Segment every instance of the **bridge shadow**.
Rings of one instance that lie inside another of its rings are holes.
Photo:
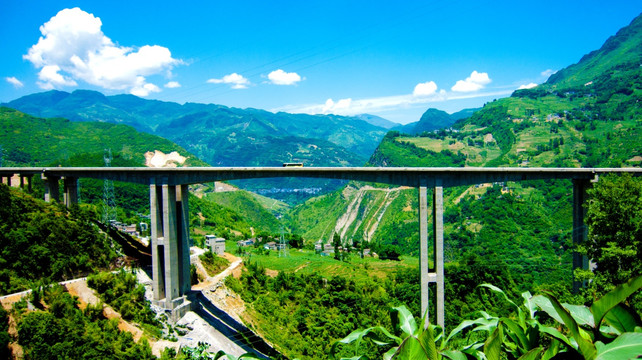
[[[244,325],[240,323],[230,316],[225,312],[217,307],[200,291],[192,291],[190,298],[193,300],[193,311],[199,315],[203,320],[241,348],[246,352],[256,354],[257,357],[264,359],[288,359],[280,353]]]

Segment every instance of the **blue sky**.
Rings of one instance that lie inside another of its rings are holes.
[[[585,54],[600,47],[604,41],[642,12],[642,0],[586,1],[307,1],[145,1],[80,1],[2,0],[0,11],[0,102],[6,102],[28,94],[53,89],[72,91],[76,89],[94,89],[109,95],[131,93],[145,98],[179,102],[215,103],[228,106],[293,112],[353,114],[370,113],[401,123],[416,121],[426,109],[432,107],[452,112],[471,107],[478,107],[493,99],[507,96],[517,88],[542,83],[551,73],[578,61]]]

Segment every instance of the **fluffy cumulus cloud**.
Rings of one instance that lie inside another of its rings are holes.
[[[67,86],[76,86],[78,80],[107,89],[120,90],[128,90],[134,95],[145,96],[152,92],[160,91],[159,87],[148,81],[148,76],[169,72],[175,66],[184,62],[173,58],[169,49],[156,45],[147,45],[137,48],[119,46],[101,32],[102,22],[99,18],[78,8],[62,10],[40,27],[42,35],[37,43],[23,57],[39,69],[39,86],[44,89],[49,89]]]
[[[22,82],[15,77],[5,77],[5,79],[8,83],[12,84],[15,88],[21,88],[25,85]]]
[[[528,83],[530,84],[526,84],[519,86],[518,90],[526,89],[530,89],[535,87],[539,84],[533,83]]]
[[[177,88],[181,87],[180,83],[175,81],[170,81],[164,85],[164,87],[169,88]]]
[[[491,82],[491,80],[487,73],[480,73],[474,70],[469,77],[464,80],[457,81],[455,85],[451,89],[452,91],[459,92],[473,92],[478,91],[482,89]]]
[[[294,72],[289,73],[282,70],[283,69],[278,69],[268,74],[268,78],[271,83],[277,85],[294,85],[302,80],[301,76]]]
[[[418,97],[432,96],[436,94],[437,90],[437,86],[435,82],[433,81],[428,81],[430,82],[420,83],[416,85],[413,92],[413,96]]]
[[[350,113],[350,109],[352,104],[352,99],[350,98],[342,99],[336,102],[334,102],[331,98],[326,100],[325,104],[321,112],[327,114],[333,113],[335,114]]]
[[[222,78],[218,79],[215,78],[207,80],[208,83],[221,84],[228,84],[234,89],[245,89],[251,84],[248,79],[241,75],[236,73],[232,73],[224,76]]]

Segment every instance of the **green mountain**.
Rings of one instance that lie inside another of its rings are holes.
[[[212,165],[273,165],[283,161],[306,162],[318,165],[361,165],[372,152],[387,130],[383,127],[375,126],[359,118],[330,115],[315,115],[275,113],[254,109],[240,109],[210,104],[187,103],[183,105],[175,103],[141,99],[132,95],[106,96],[95,91],[79,90],[70,93],[55,91],[29,95],[3,105],[40,117],[62,117],[75,121],[95,121],[128,124],[141,131],[157,134],[176,142]],[[299,149],[302,143],[317,150],[312,156],[304,149]],[[256,139],[268,139],[270,144],[260,143]],[[269,148],[276,148],[271,153],[263,154]]]
[[[3,166],[49,166],[57,162],[64,161],[78,155],[99,154],[101,163],[104,149],[110,148],[114,154],[121,154],[123,158],[133,161],[134,166],[145,166],[145,152],[161,151],[165,153],[176,151],[187,158],[183,166],[205,166],[206,164],[183,148],[168,140],[157,136],[139,132],[130,126],[96,122],[73,122],[66,119],[56,118],[38,118],[10,108],[0,107],[0,143],[3,153]]]
[[[420,134],[425,132],[429,132],[449,127],[457,121],[471,116],[477,109],[465,109],[455,113],[449,114],[444,111],[432,108],[429,108],[422,116],[418,122],[415,122],[398,127],[391,128],[392,130],[399,131],[403,133],[414,135]]]

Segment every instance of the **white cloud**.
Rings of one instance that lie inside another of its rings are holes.
[[[376,98],[356,99],[348,98],[340,100],[336,102],[331,99],[327,99],[325,103],[319,104],[297,105],[290,105],[270,110],[276,112],[282,111],[293,113],[320,114],[356,115],[366,113],[374,113],[414,107],[422,107],[430,103],[447,102],[445,101],[468,99],[483,97],[500,96],[506,96],[511,94],[513,89],[488,92],[480,92],[464,94],[460,93],[446,92],[445,90],[437,91],[432,96],[417,97],[412,94],[381,97]]]
[[[547,70],[541,72],[541,76],[545,77],[547,78],[553,74],[554,74],[558,71],[555,71],[551,69],[547,69]]]
[[[77,84],[74,80],[64,76],[58,72],[62,69],[57,65],[45,65],[41,70],[38,75],[39,81],[38,83],[41,88],[49,90],[56,87],[67,86],[76,86]]]
[[[130,93],[134,95],[143,97],[148,95],[153,92],[156,93],[162,91],[159,87],[155,85],[150,83],[146,83],[144,77],[140,76],[137,81],[137,85],[134,86],[130,91]]]
[[[474,70],[469,77],[464,80],[457,81],[455,85],[451,89],[452,91],[459,92],[471,92],[478,91],[484,88],[484,86],[492,82],[487,73],[480,73]]]
[[[327,99],[325,105],[323,106],[322,113],[327,114],[331,113],[335,114],[339,114],[343,113],[347,111],[349,112],[352,104],[352,99],[350,98],[342,99],[335,103],[331,98]]]
[[[128,89],[133,95],[161,91],[157,86],[147,81],[147,76],[169,72],[175,65],[184,64],[181,60],[172,58],[169,49],[156,45],[147,45],[137,48],[119,46],[101,32],[102,22],[99,18],[76,7],[62,10],[40,27],[42,35],[36,44],[32,46],[23,58],[30,61],[40,70],[38,83],[41,88],[48,89],[65,86],[77,86],[76,79],[102,88],[119,90]]]
[[[211,79],[207,80],[208,83],[221,84],[230,84],[232,89],[245,89],[251,84],[249,80],[241,75],[236,73],[232,73],[224,76],[220,79]]]
[[[16,88],[21,88],[25,85],[22,82],[15,77],[5,77],[5,80],[11,84]]]
[[[277,70],[273,71],[268,75],[268,78],[272,84],[279,85],[293,85],[301,81],[301,76],[294,72],[288,73],[280,69]]]
[[[437,86],[435,82],[433,81],[428,81],[430,82],[420,83],[416,85],[413,92],[413,96],[418,97],[430,96],[435,94],[437,90]]]
[[[177,88],[181,87],[181,84],[178,82],[174,81],[170,81],[164,85],[164,87],[169,88]]]
[[[530,89],[535,87],[539,85],[535,83],[530,83],[528,84],[527,84],[519,86],[518,90],[526,89]]]

